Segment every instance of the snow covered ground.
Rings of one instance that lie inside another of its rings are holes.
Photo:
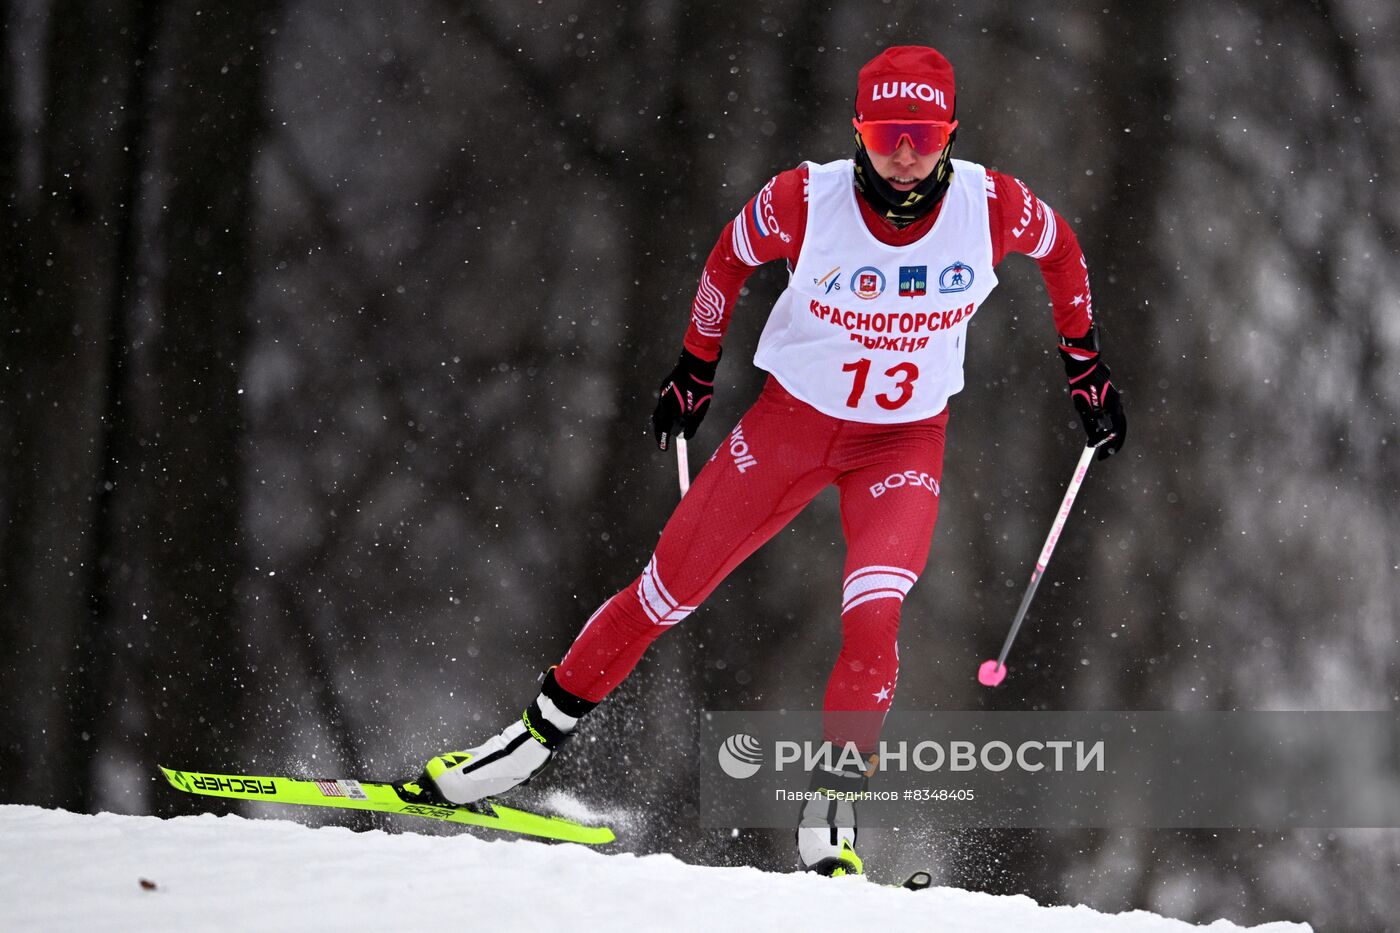
[[[1245,929],[1222,920],[1202,928],[1141,911],[1111,916],[1082,907],[1041,907],[1026,897],[999,897],[944,888],[912,893],[860,881],[688,865],[668,856],[609,855],[579,846],[447,836],[353,832],[342,828],[310,828],[293,822],[210,815],[169,819],[109,814],[85,815],[25,806],[0,806],[0,929],[34,931],[296,930],[301,931],[394,930],[636,930],[815,929],[937,930],[941,933],[1004,933],[1009,930],[1054,933],[1152,933],[1205,929],[1217,933]],[[1307,925],[1273,923],[1249,928],[1260,933],[1300,933]]]

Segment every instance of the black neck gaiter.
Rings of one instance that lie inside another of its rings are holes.
[[[952,139],[945,149],[942,157],[927,178],[909,192],[898,192],[875,171],[862,140],[857,135],[857,149],[855,159],[855,184],[861,196],[882,216],[898,228],[902,228],[925,216],[935,208],[945,193],[952,179],[951,153]]]

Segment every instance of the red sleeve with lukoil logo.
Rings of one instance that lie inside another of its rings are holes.
[[[1092,302],[1085,259],[1071,226],[1018,179],[1008,174],[988,170],[989,215],[995,265],[1008,253],[1024,253],[1037,261],[1050,299],[1057,334],[1075,339],[1085,335],[1093,323]]]
[[[691,318],[684,340],[685,349],[704,360],[716,359],[734,307],[744,283],[758,266],[777,259],[785,259],[790,269],[796,264],[806,224],[807,168],[801,166],[775,175],[725,227],[708,258],[692,305]]]

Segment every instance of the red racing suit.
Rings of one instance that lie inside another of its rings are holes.
[[[838,396],[850,388],[849,409],[819,411],[771,374],[760,397],[721,443],[667,523],[652,557],[639,577],[608,600],[589,619],[555,672],[558,682],[573,694],[597,703],[623,680],[656,636],[691,613],[738,564],[780,530],[826,486],[837,486],[847,550],[842,591],[842,646],[825,690],[826,739],[872,750],[893,697],[898,675],[897,633],[902,602],[925,566],[938,511],[947,411],[886,424],[903,395],[871,395],[885,411],[864,399],[866,373],[847,365]],[[715,360],[742,286],[757,265],[782,258],[791,274],[798,267],[809,228],[808,204],[808,182],[840,171],[839,164],[804,165],[775,176],[724,229],[706,263],[692,308],[684,347],[701,358]],[[1084,258],[1069,224],[1014,177],[988,170],[977,196],[984,194],[992,264],[1016,251],[1037,260],[1051,300],[1056,331],[1064,337],[1082,337],[1092,324],[1092,304]],[[897,230],[856,195],[861,225],[881,244],[900,248],[930,238],[948,199],[916,223]],[[900,295],[953,278],[948,290],[957,292],[964,269],[957,263],[920,281],[901,268]],[[847,290],[886,288],[884,277],[864,280],[852,274]],[[811,314],[838,324],[842,313],[812,299]],[[960,349],[952,392],[961,387]],[[887,372],[908,382],[897,366]],[[863,418],[856,401],[874,414]],[[805,295],[797,313],[806,317]]]

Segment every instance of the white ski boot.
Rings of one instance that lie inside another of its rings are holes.
[[[857,827],[855,796],[868,789],[868,773],[855,769],[819,768],[812,772],[809,789],[821,793],[821,797],[803,802],[796,834],[799,856],[803,869],[832,877],[864,874],[862,862],[856,851]]]
[[[571,694],[559,686],[552,667],[544,676],[539,694],[524,711],[521,718],[479,746],[463,751],[445,753],[428,760],[421,780],[424,785],[435,789],[440,797],[455,805],[473,803],[483,798],[501,794],[525,783],[545,768],[555,752],[572,733],[580,718],[597,705]]]

